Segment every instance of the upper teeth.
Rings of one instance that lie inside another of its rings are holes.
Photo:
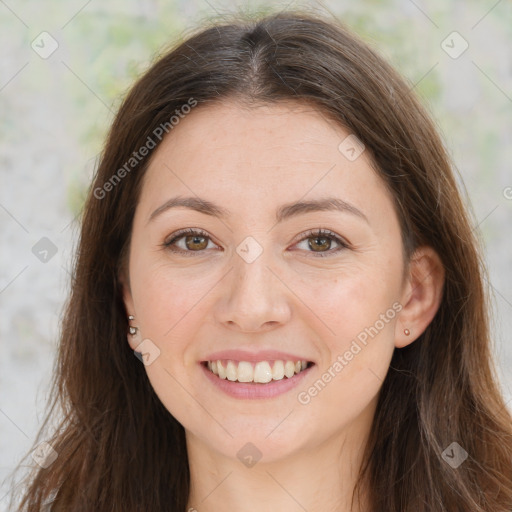
[[[243,361],[238,362],[230,360],[226,361],[216,360],[218,361],[208,361],[207,365],[210,370],[222,379],[227,379],[231,381],[246,382],[267,383],[273,380],[280,380],[285,377],[290,378],[295,374],[307,368],[307,361],[289,361],[277,360],[273,362],[273,366],[267,361],[263,361],[254,363]]]

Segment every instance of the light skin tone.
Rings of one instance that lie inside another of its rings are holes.
[[[394,350],[414,342],[433,319],[441,301],[444,272],[439,256],[426,246],[416,250],[408,266],[404,264],[400,227],[391,196],[372,166],[368,150],[351,162],[337,147],[350,133],[307,105],[290,102],[246,107],[232,100],[193,109],[157,148],[145,176],[134,219],[128,263],[123,276],[124,302],[143,338],[151,340],[161,354],[145,368],[153,388],[165,407],[185,428],[191,475],[190,507],[202,512],[233,510],[244,512],[267,510],[294,512],[368,510],[364,497],[350,505],[363,450],[375,412],[378,396]],[[314,363],[296,387],[275,397],[263,399],[239,399],[226,394],[208,380],[200,363],[215,351],[237,349],[253,352],[270,349],[292,353]],[[297,396],[315,384],[366,328],[384,325],[364,346],[306,405]],[[276,222],[276,211],[285,204],[321,199],[331,196],[350,204],[352,210],[309,211]],[[163,209],[150,219],[154,211],[175,196],[201,198],[230,211],[223,219],[184,207]],[[263,251],[249,264],[236,250],[247,237],[252,237]],[[262,456],[252,468],[244,465],[236,454],[249,442],[251,454]],[[164,245],[180,230],[190,228],[206,232],[207,238],[185,235],[170,247]],[[345,248],[334,239],[307,233],[319,229],[329,230],[346,244]],[[375,323],[387,313],[387,322]]]

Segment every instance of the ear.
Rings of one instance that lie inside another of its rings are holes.
[[[119,274],[119,281],[121,289],[123,301],[124,302],[126,311],[128,315],[134,315],[134,307],[133,300],[131,292],[129,277],[128,277],[126,269],[123,268]]]
[[[417,339],[425,330],[433,319],[439,308],[443,294],[445,275],[444,267],[439,256],[431,247],[424,246],[417,249],[412,256],[409,265],[409,270],[401,301],[403,307],[399,314],[395,327],[395,347],[403,348]],[[410,332],[409,336],[404,333],[406,329]]]

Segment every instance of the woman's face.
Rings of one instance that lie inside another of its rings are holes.
[[[186,428],[188,442],[192,440],[228,457],[253,456],[269,461],[312,449],[352,431],[365,431],[373,417],[377,395],[388,369],[397,336],[405,329],[398,318],[405,287],[400,229],[389,192],[371,166],[368,151],[357,145],[350,133],[306,105],[287,103],[247,108],[233,102],[198,107],[180,121],[155,152],[145,177],[133,224],[125,299],[127,308],[144,339],[145,369],[156,393],[169,412]],[[188,202],[188,206],[172,206],[177,199]]]

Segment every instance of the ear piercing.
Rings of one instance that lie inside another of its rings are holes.
[[[140,333],[139,328],[135,326],[129,325],[128,333],[132,338],[134,342],[140,341]],[[128,321],[131,322],[135,319],[133,315],[129,315],[128,317]]]
[[[410,330],[406,328],[407,329],[403,329],[405,330],[403,331],[406,336],[409,336],[410,334]]]
[[[131,335],[135,335],[138,329],[138,328],[133,326],[129,326],[129,332]],[[128,318],[129,321],[133,321],[134,320],[134,316],[133,315],[129,315]]]

